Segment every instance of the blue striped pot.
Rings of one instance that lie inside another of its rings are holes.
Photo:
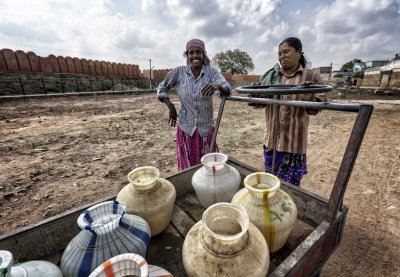
[[[101,264],[107,260],[115,256],[126,253],[135,253],[145,257],[147,256],[147,249],[151,238],[150,228],[146,221],[140,217],[133,215],[125,214],[126,207],[125,203],[116,201],[108,201],[96,205],[84,211],[79,217],[77,221],[78,225],[82,230],[78,235],[73,238],[64,251],[61,261],[61,269],[65,277],[86,277]]]

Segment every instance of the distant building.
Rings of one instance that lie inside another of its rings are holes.
[[[368,68],[364,73],[364,78],[362,83],[362,87],[367,88],[375,88],[400,89],[400,59],[395,58],[388,64],[383,66],[377,67]]]
[[[313,72],[314,71],[320,74],[327,74],[331,73],[331,69],[333,69],[329,66],[330,67],[323,67],[313,68]]]
[[[342,71],[332,71],[331,76],[331,78],[335,77],[335,76],[340,78],[344,76],[345,75],[349,74],[348,72]]]
[[[377,60],[375,61],[371,61],[365,62],[366,68],[370,68],[375,67],[382,66],[386,65],[390,63],[390,61],[386,60]]]
[[[354,63],[353,68],[353,72],[362,72],[369,68],[378,67],[386,65],[390,63],[390,61],[386,60],[373,60],[375,61],[361,62],[362,61]]]
[[[332,64],[331,62],[330,66],[324,67],[313,68],[312,70],[315,72],[319,73],[321,75],[322,79],[327,80],[331,78],[332,70]]]
[[[364,71],[367,67],[365,62],[356,62],[355,64],[354,62],[353,68],[353,72],[360,72]]]

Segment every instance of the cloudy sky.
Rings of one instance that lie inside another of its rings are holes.
[[[338,70],[344,62],[357,58],[366,61],[392,59],[396,53],[400,53],[400,0],[338,0],[334,1],[320,0],[299,1],[295,0],[119,0],[42,0],[38,1],[0,0],[0,49],[5,48],[16,50],[32,51],[41,56],[46,56],[50,54],[133,64],[139,64],[141,69],[148,69],[150,58],[155,69],[171,68],[184,64],[185,60],[182,56],[186,41],[196,37],[205,41],[210,59],[219,52],[237,48],[250,54],[256,67],[252,73],[261,74],[277,62],[277,46],[282,39],[289,36],[297,36],[302,40],[305,55],[311,62],[313,67],[328,66],[332,61],[334,70]]]

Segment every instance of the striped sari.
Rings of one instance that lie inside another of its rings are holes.
[[[201,157],[210,152],[209,150],[214,132],[214,127],[205,137],[201,137],[197,128],[192,136],[189,135],[183,132],[179,124],[177,127],[176,140],[176,144],[178,167],[178,171],[182,170],[201,163]],[[213,150],[213,152],[217,152],[217,147],[215,143]]]

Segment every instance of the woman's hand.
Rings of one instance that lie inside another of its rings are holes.
[[[300,85],[305,86],[309,86],[315,84],[313,82],[309,81],[303,81],[305,82],[301,82]]]
[[[315,115],[321,110],[317,109],[309,108],[305,108],[305,112],[306,110],[307,114],[311,115]]]
[[[169,111],[169,118],[168,123],[170,123],[170,125],[174,127],[176,126],[177,116],[176,108],[175,107],[171,102],[169,98],[162,98],[161,101],[162,102],[168,107]]]
[[[225,96],[229,95],[229,91],[223,87],[219,84],[215,83],[211,83],[206,85],[201,89],[201,92],[202,96],[206,97],[207,96],[211,96],[215,91],[219,90],[221,95],[221,96]]]
[[[248,106],[251,106],[256,109],[264,108],[267,106],[264,104],[260,104],[252,102],[250,102],[249,101]],[[262,94],[248,94],[247,96],[249,97],[260,98],[262,97]],[[251,83],[251,86],[259,86],[262,84],[259,82],[257,83]]]
[[[169,110],[169,117],[168,124],[169,122],[171,126],[174,127],[176,126],[177,116],[177,114],[175,106],[171,103],[171,104],[172,105],[168,106]]]
[[[253,106],[251,107],[258,109],[267,107],[266,106],[265,104],[261,104],[252,102],[250,102],[249,101],[248,106]],[[261,98],[262,96],[262,94],[249,94],[246,96],[256,98]]]

